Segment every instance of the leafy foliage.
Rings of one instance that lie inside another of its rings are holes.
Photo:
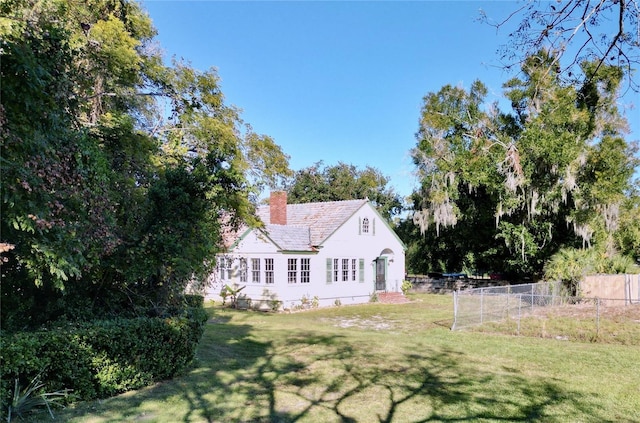
[[[16,417],[21,418],[25,417],[27,413],[32,412],[37,407],[46,407],[52,419],[54,419],[54,415],[51,409],[51,405],[57,401],[67,396],[68,391],[64,390],[53,392],[42,392],[43,384],[40,380],[40,376],[36,375],[24,389],[20,388],[18,379],[15,379],[14,384],[13,397],[11,403],[8,408],[7,417],[7,421],[10,422]]]
[[[543,51],[525,60],[522,69],[523,79],[512,78],[505,84],[506,96],[511,102],[513,110],[511,114],[502,113],[495,104],[484,108],[486,89],[482,83],[476,81],[468,91],[458,87],[446,86],[436,93],[429,93],[424,99],[417,145],[413,152],[414,161],[422,178],[422,188],[413,195],[414,209],[413,221],[424,234],[432,227],[444,240],[440,244],[431,235],[428,242],[416,240],[428,253],[423,257],[414,257],[423,248],[408,251],[408,264],[415,271],[459,270],[463,268],[494,269],[519,274],[541,274],[545,261],[563,247],[596,246],[610,257],[616,254],[615,234],[619,227],[621,206],[628,198],[633,173],[638,165],[634,146],[623,139],[626,123],[614,104],[622,74],[615,68],[584,63],[583,70],[594,75],[580,90],[562,82],[555,73],[546,71],[557,59]],[[404,233],[415,240],[418,234],[405,223]],[[633,253],[623,249],[622,254]]]
[[[218,248],[220,237],[219,217],[224,214],[232,225],[241,220],[251,221],[255,198],[265,186],[275,186],[289,174],[288,158],[270,138],[256,133],[240,117],[237,109],[225,103],[215,70],[199,71],[180,61],[165,66],[153,39],[156,33],[148,16],[136,2],[97,0],[82,3],[59,0],[10,0],[0,3],[0,47],[3,56],[0,65],[0,141],[2,172],[2,216],[0,243],[15,247],[3,253],[1,327],[13,330],[32,328],[56,319],[78,320],[121,315],[134,316],[140,311],[176,305],[186,285],[201,286]]]
[[[402,209],[402,201],[398,194],[392,188],[388,187],[389,180],[378,170],[368,166],[362,170],[358,169],[354,166],[340,162],[336,165],[332,166],[325,165],[320,161],[309,167],[296,172],[287,189],[288,201],[293,204],[315,202],[349,200],[368,198],[383,216],[388,219],[400,213]]]
[[[33,391],[43,388],[48,392],[60,392],[71,389],[68,400],[82,400],[107,397],[127,390],[140,388],[154,381],[163,380],[181,372],[191,363],[207,317],[203,309],[189,309],[187,314],[153,318],[117,319],[87,323],[74,327],[53,328],[43,331],[3,334],[3,342],[0,349],[3,365],[0,371],[0,398],[2,402],[2,412],[8,410],[11,394],[11,382],[17,380],[19,386],[26,386],[28,381],[38,377],[38,386]]]

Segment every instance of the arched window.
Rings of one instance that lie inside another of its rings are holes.
[[[369,219],[366,217],[362,219],[362,233],[369,233]]]

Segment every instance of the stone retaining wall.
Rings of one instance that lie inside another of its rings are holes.
[[[413,286],[410,292],[423,293],[452,293],[453,291],[474,288],[509,285],[510,281],[482,278],[475,278],[471,277],[463,278],[432,278],[426,275],[407,275],[407,279]]]

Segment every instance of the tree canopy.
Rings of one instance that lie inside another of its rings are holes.
[[[220,241],[219,217],[222,213],[235,219],[252,220],[253,202],[262,187],[278,184],[278,178],[289,176],[288,158],[269,137],[257,134],[240,117],[237,108],[226,104],[215,70],[199,71],[180,61],[166,65],[154,40],[155,31],[147,14],[133,1],[92,0],[83,3],[60,0],[7,0],[0,3],[0,99],[0,133],[2,193],[1,249],[4,255],[2,266],[2,327],[21,321],[24,326],[31,324],[23,316],[39,316],[38,320],[135,309],[143,305],[168,305],[188,284],[207,272]]]
[[[288,185],[288,201],[293,204],[298,203],[347,200],[368,198],[385,218],[390,219],[402,210],[402,200],[392,187],[388,187],[389,181],[378,169],[368,166],[364,169],[359,169],[353,165],[340,162],[336,165],[329,166],[320,161],[311,166],[297,171]]]
[[[596,247],[609,256],[617,253],[636,254],[618,233],[623,216],[639,210],[629,202],[633,174],[638,165],[637,145],[625,141],[626,123],[615,102],[623,75],[619,68],[590,62],[582,64],[585,74],[594,73],[580,88],[565,82],[554,72],[546,72],[558,59],[544,50],[524,61],[521,78],[514,78],[505,83],[506,98],[511,101],[511,113],[500,112],[497,104],[484,105],[487,90],[481,82],[475,81],[468,91],[459,87],[445,86],[439,92],[425,95],[413,158],[422,180],[421,189],[414,194],[414,222],[423,233],[433,227],[436,235],[443,236],[446,246],[434,241],[432,250],[417,267],[427,270],[445,268],[499,269],[519,274],[541,274],[545,262],[562,247]],[[634,231],[626,222],[627,234]]]
[[[640,88],[633,70],[640,64],[640,4],[635,0],[570,0],[562,2],[543,2],[536,0],[527,0],[519,3],[518,7],[506,16],[493,17],[482,12],[482,20],[498,29],[514,27],[509,34],[509,42],[500,48],[500,55],[507,68],[519,68],[527,58],[545,48],[553,57],[546,70],[556,72],[565,80],[580,85],[593,78],[601,67],[618,68],[625,74],[624,84],[637,92]],[[591,62],[593,72],[583,73],[580,68],[584,62]]]

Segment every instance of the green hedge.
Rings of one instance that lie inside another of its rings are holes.
[[[51,392],[63,389],[72,389],[69,401],[103,398],[149,385],[153,382],[169,378],[183,371],[192,361],[207,318],[205,311],[201,308],[192,308],[181,316],[158,318],[143,317],[131,319],[119,319],[86,323],[78,326],[0,335],[0,398],[2,402],[0,416],[6,413],[12,393],[14,380],[19,379],[21,388],[26,386],[33,377],[39,374],[47,392]]]

